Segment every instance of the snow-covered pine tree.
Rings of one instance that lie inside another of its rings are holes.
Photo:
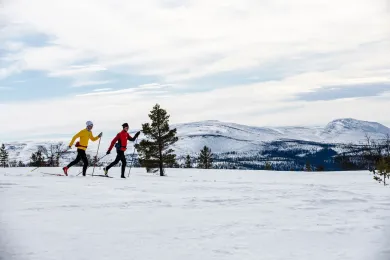
[[[185,168],[192,168],[192,164],[190,155],[187,155],[186,158],[185,164]]]
[[[9,162],[9,158],[7,157],[9,157],[8,153],[5,148],[5,146],[3,143],[0,149],[0,163],[1,167],[7,167]]]
[[[213,168],[213,155],[211,151],[211,149],[206,146],[204,146],[204,147],[200,152],[200,154],[198,160],[199,161],[198,168],[206,169],[210,169]]]
[[[159,104],[155,104],[148,117],[152,120],[151,124],[147,123],[142,125],[142,130],[145,137],[140,143],[135,145],[136,148],[139,155],[139,161],[142,167],[146,168],[148,172],[155,172],[160,171],[160,176],[164,176],[164,167],[175,167],[176,163],[176,156],[173,149],[170,148],[174,143],[178,141],[178,137],[176,137],[177,129],[170,129],[169,124],[169,119],[170,117],[165,110],[161,108]]]

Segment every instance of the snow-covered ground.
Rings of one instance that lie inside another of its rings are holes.
[[[62,177],[41,174],[40,172],[60,172],[60,169],[46,168],[32,173],[26,168],[0,168],[0,259],[33,260],[66,259],[79,260],[122,259],[197,260],[215,259],[260,260],[304,260],[362,259],[381,260],[390,259],[390,189],[374,182],[371,175],[366,172],[318,173],[214,170],[204,171],[199,170],[167,169],[167,178],[148,174],[142,169],[132,169],[131,177],[125,180],[119,178],[119,168],[113,168],[110,173],[114,178],[70,176]],[[76,175],[79,169],[72,168],[70,174]]]

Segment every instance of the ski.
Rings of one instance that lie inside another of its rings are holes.
[[[113,178],[113,177],[106,175],[102,175],[104,174],[99,175],[93,174],[95,175],[90,174],[86,174],[89,176],[93,176],[93,177],[97,176],[98,177],[102,177]]]
[[[100,177],[113,178],[113,177],[106,175],[92,175],[95,176]]]
[[[47,173],[41,172],[41,174],[51,175],[56,176],[65,176],[67,175],[61,174],[51,173]]]

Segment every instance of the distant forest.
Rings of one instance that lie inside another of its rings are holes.
[[[213,154],[214,164],[213,168],[226,169],[257,170],[292,171],[339,171],[362,170],[371,170],[370,167],[377,164],[379,159],[383,157],[387,158],[390,153],[390,138],[375,141],[371,140],[367,137],[367,144],[328,144],[308,141],[290,140],[273,141],[264,146],[265,148],[258,152],[254,151],[250,153],[229,152]],[[183,157],[177,158],[183,160]]]

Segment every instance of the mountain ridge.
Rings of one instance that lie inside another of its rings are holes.
[[[177,135],[180,139],[173,147],[179,159],[188,154],[195,157],[198,153],[205,145],[211,148],[212,152],[217,155],[221,155],[220,159],[231,157],[231,152],[236,157],[260,158],[258,154],[275,154],[275,149],[278,150],[278,154],[293,150],[301,150],[300,157],[325,148],[327,143],[334,146],[339,143],[360,143],[365,141],[365,134],[369,135],[374,139],[385,138],[388,133],[390,136],[390,129],[380,123],[360,120],[349,118],[342,118],[333,120],[324,126],[294,126],[266,127],[250,126],[241,124],[224,122],[217,120],[210,120],[184,123],[180,124],[172,124],[170,128],[177,128]],[[36,151],[39,145],[48,146],[52,144],[58,143],[58,140],[52,142],[48,141],[8,142],[6,146],[10,153],[10,159],[27,163],[32,153]],[[112,139],[103,139],[100,146],[99,157],[103,156]],[[97,147],[97,143],[90,142],[87,153],[95,153]],[[75,156],[75,149],[74,149],[63,159],[66,163]],[[114,159],[115,153],[106,157],[104,161],[110,161]],[[127,154],[133,153],[133,146],[130,142]],[[66,147],[71,137],[63,140]],[[145,137],[141,134],[140,139]],[[136,131],[135,128],[130,131]]]

